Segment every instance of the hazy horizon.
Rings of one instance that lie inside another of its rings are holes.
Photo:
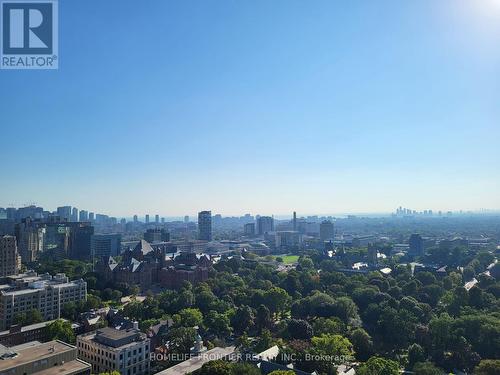
[[[500,138],[500,2],[493,0],[474,2],[459,0],[405,2],[255,1],[247,3],[222,1],[180,2],[95,1],[59,3],[59,70],[0,71],[1,138],[0,161],[3,176],[0,186],[0,208],[35,201],[40,206],[54,208],[67,202],[79,208],[120,217],[145,213],[178,216],[206,209],[226,215],[243,213],[284,215],[289,212],[391,213],[400,205],[420,211],[500,209],[500,150],[497,143]]]

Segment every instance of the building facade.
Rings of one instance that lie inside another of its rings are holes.
[[[331,221],[327,220],[324,221],[320,223],[320,237],[321,241],[327,241],[334,240],[334,225]]]
[[[266,233],[274,231],[274,221],[273,217],[266,216],[262,216],[257,219],[257,234],[259,235],[263,235]]]
[[[65,274],[58,274],[53,277],[47,274],[39,276],[34,273],[32,273],[10,278],[10,284],[3,286],[0,292],[0,329],[4,330],[10,327],[14,322],[17,315],[25,313],[33,309],[38,309],[45,320],[51,320],[60,318],[61,314],[61,310],[65,304],[72,302],[86,301],[87,295],[87,283],[82,279],[73,281],[69,281]]]
[[[97,373],[117,371],[124,375],[134,375],[149,374],[150,368],[150,341],[145,334],[140,332],[137,328],[119,330],[109,327],[105,327],[96,331],[78,336],[76,345],[78,350],[78,357],[92,365],[92,373]]]
[[[0,277],[3,277],[11,275],[17,275],[19,271],[21,264],[21,260],[17,250],[16,238],[13,236],[0,236]]]
[[[120,255],[121,251],[121,234],[95,234],[91,236],[91,247],[92,259],[99,259],[106,256],[116,256]]]

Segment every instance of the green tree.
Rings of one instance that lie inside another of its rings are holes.
[[[494,360],[490,359],[484,359],[486,360],[481,360],[477,367],[476,367],[474,371],[474,375],[500,375],[500,360],[498,359]]]
[[[47,327],[47,336],[52,340],[60,340],[71,344],[75,342],[75,335],[70,322],[64,320],[58,319],[51,323]]]
[[[231,366],[231,371],[232,375],[261,375],[261,371],[255,366],[254,366],[249,363],[239,362],[241,363],[232,363]]]
[[[341,297],[337,299],[333,303],[334,308],[335,316],[337,316],[346,323],[359,319],[358,310],[357,306],[350,297]]]
[[[42,322],[44,320],[43,317],[38,309],[31,309],[25,313],[17,314],[14,318],[14,322],[17,324],[24,326]]]
[[[356,358],[362,361],[368,360],[373,353],[373,344],[372,339],[368,333],[362,328],[358,328],[353,331],[350,336],[350,340],[352,343],[356,354]]]
[[[415,364],[413,368],[414,373],[417,375],[442,375],[444,371],[436,367],[433,363],[429,362],[420,362]]]
[[[425,352],[423,348],[419,344],[413,343],[408,349],[408,357],[409,367],[411,368],[418,362],[424,362],[426,358],[425,357]]]
[[[273,287],[265,292],[264,296],[264,300],[266,305],[272,314],[278,313],[286,309],[288,305],[291,300],[291,298],[285,290],[281,288],[277,287]]]
[[[264,329],[261,334],[258,341],[257,342],[255,348],[255,352],[259,353],[263,351],[268,349],[274,345],[274,340],[269,330],[265,329]]]
[[[234,329],[236,333],[240,334],[252,328],[254,324],[254,315],[252,309],[247,305],[237,308],[235,313],[231,319],[231,324]]]
[[[195,341],[196,336],[196,332],[194,328],[190,327],[179,327],[170,329],[165,338],[170,341],[170,346],[174,352],[180,354],[189,353],[190,349]]]
[[[186,327],[191,327],[198,326],[202,323],[203,319],[203,316],[200,310],[195,308],[187,308],[185,309],[184,309],[179,312],[180,318],[180,325]]]
[[[232,375],[231,366],[229,363],[221,360],[214,360],[204,364],[199,371],[199,375]]]
[[[303,363],[303,364],[309,371],[313,371],[315,369],[322,373],[333,373],[337,365],[343,362],[352,360],[354,352],[352,343],[346,338],[339,335],[323,334],[322,336],[311,338],[311,347],[307,352],[314,360]]]
[[[387,359],[380,357],[372,357],[360,367],[358,371],[358,375],[399,375],[399,367],[398,363],[392,360]]]
[[[313,325],[314,333],[318,335],[330,333],[331,334],[344,334],[346,330],[345,324],[337,317],[331,318],[318,318],[314,321]]]

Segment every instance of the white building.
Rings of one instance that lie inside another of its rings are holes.
[[[73,281],[69,281],[68,277],[62,273],[53,276],[46,274],[38,276],[35,272],[16,276],[10,277],[10,284],[6,285],[0,285],[0,329],[3,330],[8,328],[13,324],[15,317],[19,314],[25,313],[33,309],[38,309],[45,320],[51,320],[59,318],[61,310],[65,304],[72,302],[86,301],[87,295],[87,283],[82,279]]]
[[[124,375],[134,375],[149,374],[150,366],[150,341],[145,334],[140,332],[137,328],[122,330],[106,327],[89,333],[78,336],[76,345],[78,350],[78,357],[92,365],[92,373],[97,373],[117,371]]]

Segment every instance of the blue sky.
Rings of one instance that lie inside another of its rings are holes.
[[[171,216],[193,213],[205,208],[225,214],[284,214],[296,209],[299,213],[388,212],[401,205],[418,209],[459,209],[500,208],[500,47],[500,0],[322,1],[188,1],[62,0],[59,6],[59,71],[0,71],[0,165],[3,177],[0,183],[0,206],[17,205],[33,201],[50,209],[66,204],[119,216],[146,213]]]

